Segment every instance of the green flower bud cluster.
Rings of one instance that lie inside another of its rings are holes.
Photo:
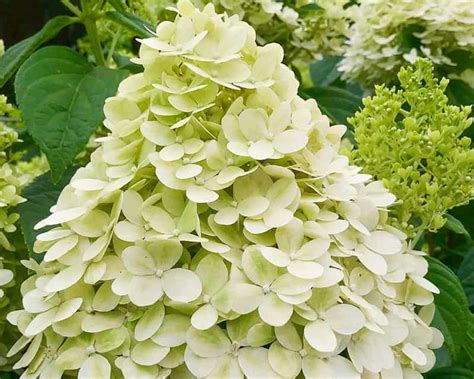
[[[406,62],[413,63],[417,56],[427,57],[437,65],[452,67],[456,66],[455,62],[450,58],[451,53],[463,52],[470,55],[471,59],[474,55],[474,8],[470,0],[454,0],[447,3],[441,0],[398,0],[394,1],[376,0],[361,0],[359,6],[351,7],[353,22],[350,32],[350,38],[340,68],[344,73],[343,77],[371,86],[378,83],[385,83],[391,78],[395,78],[397,72]]]
[[[413,251],[404,233],[387,224],[387,209],[396,197],[338,152],[345,126],[332,126],[313,100],[304,100],[297,95],[298,81],[283,61],[283,50],[278,44],[257,45],[255,29],[235,16],[216,13],[212,3],[199,10],[189,0],[179,0],[174,21],[164,21],[157,26],[155,36],[142,40],[137,62],[145,70],[122,81],[117,95],[106,100],[104,125],[108,130],[86,166],[79,169],[64,189],[50,215],[35,227],[53,227],[38,236],[33,249],[44,258],[40,264],[33,260],[22,262],[34,274],[22,284],[23,307],[7,316],[23,335],[7,355],[23,354],[13,368],[24,371],[24,377],[56,379],[64,375],[85,378],[158,378],[162,377],[231,378],[359,378],[371,376],[419,378],[435,364],[433,349],[440,347],[444,338],[430,325],[434,313],[433,294],[439,290],[425,278],[429,266],[420,252]]]
[[[364,168],[366,172],[383,181],[387,188],[395,194],[400,201],[391,210],[395,225],[411,235],[427,228],[434,231],[442,227],[445,222],[443,215],[451,208],[466,203],[474,197],[474,151],[471,147],[471,140],[462,134],[473,123],[469,116],[471,108],[448,105],[448,99],[444,92],[448,83],[447,79],[438,80],[434,77],[432,64],[427,59],[418,59],[413,67],[403,68],[398,75],[402,89],[377,87],[375,96],[364,99],[364,108],[348,121],[354,126],[354,135],[358,147],[352,152],[353,161]]]
[[[19,283],[26,278],[26,270],[22,267],[18,267],[18,254],[17,250],[21,250],[24,246],[19,238],[6,238],[18,229],[16,225],[20,215],[14,211],[15,207],[25,200],[21,196],[22,189],[39,175],[46,171],[47,165],[46,159],[41,157],[34,158],[29,161],[22,161],[23,151],[13,151],[12,146],[20,142],[17,131],[8,126],[21,127],[20,116],[18,109],[8,102],[6,96],[0,95],[0,235],[0,259],[0,371],[11,367],[12,359],[6,357],[8,350],[19,337],[19,333],[13,329],[6,319],[6,315],[11,311],[21,305]],[[3,51],[3,41],[0,39],[0,55]]]

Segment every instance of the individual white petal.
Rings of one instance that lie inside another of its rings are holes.
[[[94,354],[89,356],[86,360],[81,366],[78,373],[78,379],[103,378],[110,378],[111,372],[111,368],[110,364],[106,358],[98,354]]]
[[[209,358],[218,357],[224,354],[229,349],[231,344],[228,338],[220,327],[214,326],[206,330],[199,330],[192,327],[187,331],[186,337],[186,341],[194,353],[203,358]]]
[[[82,236],[92,238],[96,238],[101,236],[107,231],[109,224],[110,219],[109,215],[105,212],[97,209],[94,209],[83,216],[68,223],[72,230],[74,230],[78,234]]]
[[[268,350],[264,348],[259,348],[247,347],[239,350],[238,360],[241,368],[246,377],[250,379],[265,378],[277,378],[280,376],[271,368],[268,358]]]
[[[237,209],[240,214],[245,217],[254,217],[260,215],[268,209],[270,203],[268,199],[262,196],[251,196],[239,202]]]
[[[141,247],[137,246],[131,246],[122,251],[122,260],[125,267],[129,272],[135,275],[153,275],[156,271],[156,266],[152,255],[145,249]]]
[[[248,141],[256,141],[260,140],[266,136],[267,132],[267,128],[266,124],[268,120],[267,114],[260,109],[246,109],[238,116],[240,129]]]
[[[259,314],[263,321],[270,325],[275,326],[281,326],[287,323],[291,316],[293,312],[293,306],[284,302],[278,298],[277,294],[271,293],[267,293],[263,298],[263,300],[258,309]]]
[[[339,304],[332,307],[324,313],[324,318],[329,324],[334,331],[340,334],[347,335],[351,335],[357,332],[364,326],[365,322],[365,318],[362,312],[356,307],[352,305],[346,304]]]
[[[354,187],[348,184],[342,182],[338,182],[325,187],[324,193],[328,198],[339,201],[348,201],[356,197],[358,191]]]
[[[81,325],[82,330],[89,333],[96,333],[120,327],[125,319],[125,315],[119,311],[114,311],[112,312],[104,312],[106,313],[97,312],[93,314],[87,314],[83,319]]]
[[[45,312],[39,314],[35,317],[33,319],[28,325],[28,326],[25,330],[24,335],[28,337],[34,336],[40,333],[50,326],[53,322],[57,311],[56,307]]]
[[[7,284],[13,279],[14,275],[12,271],[5,269],[0,269],[0,286]]]
[[[140,129],[144,137],[157,145],[162,146],[167,146],[172,144],[176,141],[176,136],[174,132],[167,125],[163,125],[156,121],[146,121],[141,125]]]
[[[250,142],[250,145],[248,149],[248,154],[253,158],[256,160],[263,160],[271,158],[273,156],[274,152],[273,146],[271,142],[265,139],[263,139],[256,142]]]
[[[142,226],[133,224],[128,221],[124,220],[119,222],[115,225],[114,232],[116,236],[124,241],[131,242],[135,242],[135,241],[143,239],[145,235],[145,230]]]
[[[295,326],[292,322],[288,322],[288,323],[280,327],[275,327],[275,335],[279,343],[284,347],[289,350],[295,351],[297,352],[301,350],[303,346],[302,344],[302,340]]]
[[[233,207],[226,207],[221,209],[215,214],[215,215],[214,219],[216,223],[223,225],[231,225],[238,221],[239,216],[239,212]]]
[[[326,239],[318,238],[319,239],[314,239],[304,244],[301,248],[295,255],[295,258],[302,260],[311,260],[316,259],[320,257],[328,251],[330,244],[330,240]]]
[[[244,226],[246,230],[253,234],[261,234],[266,232],[272,228],[268,226],[262,221],[260,220],[245,219],[244,222]]]
[[[440,290],[432,283],[423,277],[418,275],[410,275],[410,277],[413,281],[414,282],[421,287],[433,293],[438,294],[439,294]]]
[[[274,265],[267,261],[259,250],[256,246],[252,246],[244,250],[242,257],[242,266],[246,275],[255,283],[261,285],[270,285],[277,276],[277,269]]]
[[[298,352],[289,350],[285,348],[278,342],[274,342],[270,347],[268,352],[268,356],[269,362],[271,366],[277,373],[283,377],[288,378],[296,378],[301,370],[302,360],[300,355]]]
[[[231,183],[239,177],[245,175],[245,171],[239,167],[233,166],[229,166],[220,171],[218,175],[216,177],[216,182],[219,184],[223,185]]]
[[[209,375],[214,369],[218,361],[218,358],[204,358],[199,356],[193,352],[191,348],[187,345],[184,355],[186,365],[193,375],[204,378],[209,376]]]
[[[195,272],[199,277],[202,283],[203,291],[206,294],[210,296],[214,295],[217,292],[225,285],[228,279],[228,271],[226,266],[223,260],[218,256],[214,254],[209,254],[202,259],[199,263],[195,270]]]
[[[373,231],[369,236],[364,236],[364,244],[372,250],[380,254],[386,255],[390,255],[399,253],[402,247],[401,241],[394,235],[388,232],[384,231]]]
[[[276,279],[272,284],[271,287],[273,291],[279,294],[286,295],[298,295],[303,293],[307,291],[312,288],[313,280],[302,279],[290,274],[283,274]]]
[[[154,230],[160,233],[169,234],[173,233],[176,226],[172,218],[168,213],[168,212],[161,208],[156,206],[148,206],[143,209],[143,216],[144,218]]]
[[[53,277],[46,285],[46,290],[49,292],[58,292],[70,287],[79,281],[83,275],[88,265],[82,264],[78,264],[73,266],[68,267],[62,270]]]
[[[206,304],[200,308],[193,314],[191,318],[191,322],[194,328],[201,330],[206,330],[213,326],[217,322],[218,318],[218,314],[214,307],[210,304]]]
[[[66,319],[72,316],[80,307],[82,305],[83,299],[79,298],[74,298],[66,301],[61,304],[57,309],[57,311],[54,318],[54,322],[58,322]]]
[[[84,215],[87,211],[87,209],[83,207],[77,207],[75,208],[71,208],[62,210],[55,212],[45,219],[36,224],[34,227],[35,230],[43,228],[44,226],[53,225],[59,224],[71,221]]]
[[[287,268],[289,273],[299,278],[306,279],[315,279],[321,277],[323,274],[324,270],[323,266],[316,262],[295,260],[290,263]]]
[[[375,274],[383,276],[387,273],[388,267],[387,263],[383,256],[372,252],[369,250],[364,250],[364,253],[357,255],[362,264],[368,269]]]
[[[157,345],[157,344],[150,340],[145,340],[147,341],[140,342],[135,345],[131,352],[131,358],[138,364],[146,366],[150,366],[158,364],[170,351],[170,348]]]
[[[247,314],[253,311],[260,305],[263,295],[263,291],[261,287],[255,285],[244,283],[237,283],[231,287],[233,294],[230,300],[232,310],[240,314]]]
[[[165,316],[162,324],[158,331],[152,338],[153,341],[162,346],[171,347],[176,347],[181,345],[186,342],[186,332],[190,326],[190,322],[189,318],[183,315],[177,314],[170,314]]]
[[[210,190],[202,186],[190,185],[186,190],[186,196],[192,201],[196,203],[210,203],[217,200],[219,196],[216,192]]]
[[[289,223],[293,218],[293,212],[287,209],[283,208],[275,207],[271,206],[263,215],[264,222],[268,227],[272,228],[276,228],[281,227]]]
[[[322,352],[332,352],[336,349],[337,345],[337,339],[329,324],[322,320],[317,320],[311,322],[305,326],[304,330],[304,334],[305,338],[312,347],[316,350]]]
[[[149,245],[148,250],[153,256],[154,261],[157,268],[163,271],[169,270],[171,268],[178,262],[181,257],[183,252],[183,248],[182,244],[178,241],[174,239],[168,239],[164,240],[159,240],[154,242]]]
[[[143,315],[138,321],[135,327],[134,335],[137,341],[144,341],[149,338],[150,338],[157,332],[161,325],[165,315],[164,304],[160,302],[147,309]]]
[[[294,153],[302,149],[307,145],[308,141],[308,136],[304,132],[297,130],[287,130],[276,136],[273,140],[273,145],[277,151],[283,154],[287,154]]]
[[[182,145],[177,143],[172,145],[166,146],[160,151],[159,155],[162,160],[166,162],[170,162],[175,161],[183,157],[184,153],[184,149]]]
[[[227,378],[244,379],[244,377],[238,361],[237,357],[229,354],[226,354],[219,359],[216,366],[209,376],[210,379]]]
[[[176,177],[180,179],[189,179],[197,176],[201,173],[203,169],[200,165],[194,164],[186,164],[188,165],[181,166],[175,173]]]
[[[408,357],[416,364],[422,366],[426,364],[427,363],[427,359],[425,355],[422,350],[421,350],[412,344],[410,343],[405,343],[402,348],[402,352]]]
[[[290,264],[290,260],[289,255],[282,251],[274,247],[260,246],[259,249],[260,251],[267,261],[278,267],[285,267]]]
[[[185,303],[190,302],[198,298],[202,291],[202,285],[198,276],[193,272],[189,270],[181,268],[176,268],[165,272],[162,277],[162,286],[163,290],[168,297],[174,301],[185,302]]]
[[[130,282],[128,290],[128,294],[131,302],[139,306],[148,306],[154,304],[161,298],[163,294],[162,283],[161,279],[154,275],[148,276],[133,276]]]

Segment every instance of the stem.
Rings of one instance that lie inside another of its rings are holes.
[[[74,5],[68,0],[61,0],[61,3],[67,8],[75,15],[78,17],[81,17],[81,12],[79,8],[78,8]]]
[[[94,7],[94,11],[97,11],[101,9],[103,5],[104,1],[105,0],[97,0],[97,2]]]
[[[20,118],[13,118],[0,116],[0,122],[4,122],[11,123],[21,122],[23,120]]]
[[[426,228],[426,226],[422,226],[418,232],[412,240],[412,247],[414,250],[419,240],[423,234]]]
[[[110,47],[106,60],[107,65],[110,65],[111,59],[112,61],[113,54],[115,50],[121,32],[121,28],[119,28],[115,34],[111,43]]]
[[[90,4],[88,0],[81,0],[81,5],[83,13],[82,18],[87,33],[90,39],[91,45],[92,50],[96,60],[97,65],[105,66],[106,64],[99,37],[97,30],[96,19],[89,6]]]

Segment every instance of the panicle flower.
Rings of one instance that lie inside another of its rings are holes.
[[[19,218],[19,214],[15,212],[16,206],[25,201],[21,196],[21,191],[37,176],[41,174],[46,170],[47,164],[45,158],[38,157],[28,161],[20,161],[23,151],[13,151],[12,146],[21,141],[16,131],[9,126],[21,127],[19,110],[8,102],[6,96],[0,94],[0,116],[4,121],[0,121],[0,248],[2,252],[0,258],[0,371],[11,369],[12,357],[7,357],[7,351],[19,337],[17,331],[9,327],[6,316],[9,312],[21,305],[19,286],[20,282],[26,278],[26,270],[18,265],[19,256],[16,250],[23,248],[23,244],[16,238],[6,237],[12,235],[17,229],[16,224]],[[3,42],[0,38],[0,56],[4,50]]]
[[[406,62],[413,63],[418,56],[428,58],[438,66],[443,66],[451,70],[456,70],[456,55],[462,54],[466,55],[465,61],[472,59],[474,52],[474,9],[471,1],[467,0],[448,1],[444,0],[424,0],[420,1],[406,0],[387,1],[381,0],[362,0],[358,6],[349,8],[352,15],[353,23],[350,28],[350,36],[347,48],[339,69],[344,72],[343,77],[366,84],[368,88],[377,83],[387,83],[391,78],[395,78],[398,71]]]
[[[237,17],[218,14],[211,3],[199,11],[189,0],[178,1],[175,20],[159,23],[154,37],[141,40],[140,56],[134,61],[144,66],[144,72],[126,78],[104,106],[108,135],[101,138],[88,166],[79,169],[61,194],[50,215],[35,227],[53,227],[36,238],[35,253],[44,254],[41,264],[31,260],[23,263],[35,274],[22,284],[23,309],[10,313],[9,319],[24,335],[8,354],[25,351],[14,369],[25,369],[25,377],[59,378],[64,373],[85,378],[121,376],[126,378],[189,377],[235,377],[296,378],[300,373],[311,378],[333,378],[402,373],[418,378],[435,363],[431,349],[440,347],[440,334],[429,327],[435,286],[424,278],[428,265],[421,253],[412,250],[405,234],[387,224],[387,209],[396,199],[388,190],[338,153],[345,126],[331,126],[314,101],[297,97],[298,83],[292,71],[282,63],[283,52],[279,44],[257,46],[255,30]]]
[[[434,231],[442,227],[445,221],[443,217],[447,210],[466,203],[474,197],[474,151],[471,147],[471,140],[463,133],[473,123],[469,115],[472,108],[448,105],[448,99],[444,92],[448,83],[447,79],[438,80],[434,77],[432,64],[426,59],[419,58],[414,65],[400,70],[399,77],[401,89],[377,86],[375,96],[364,99],[364,108],[348,121],[354,126],[354,135],[357,145],[352,154],[355,163],[364,167],[364,171],[383,181],[387,188],[400,200],[391,210],[395,225],[412,236],[427,228]]]

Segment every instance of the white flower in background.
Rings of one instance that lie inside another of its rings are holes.
[[[419,56],[428,57],[435,65],[455,67],[456,63],[453,59],[452,53],[458,53],[462,51],[472,56],[474,49],[474,11],[470,0],[458,0],[449,2],[449,11],[445,11],[447,5],[443,0],[403,1],[388,2],[381,0],[361,0],[360,5],[349,8],[353,22],[350,28],[348,45],[339,68],[345,78],[363,83],[367,86],[377,83],[386,82],[389,77],[395,78],[398,71],[407,62],[411,63]]]
[[[38,236],[34,250],[45,255],[42,263],[24,262],[35,274],[23,284],[23,309],[10,314],[9,319],[23,334],[11,353],[25,351],[17,367],[25,367],[28,377],[59,377],[63,372],[85,378],[122,376],[129,378],[199,377],[334,378],[360,378],[370,371],[374,375],[424,372],[434,363],[432,349],[440,346],[440,333],[428,326],[431,321],[430,307],[436,287],[426,280],[427,265],[422,255],[410,249],[404,234],[386,224],[388,206],[396,200],[389,192],[337,153],[345,126],[331,126],[314,101],[305,101],[296,95],[298,83],[291,71],[282,64],[282,51],[277,45],[257,46],[253,29],[236,17],[217,14],[210,3],[200,11],[187,0],[178,1],[176,20],[160,23],[155,36],[142,41],[138,61],[145,71],[122,81],[117,95],[106,102],[104,109],[109,134],[100,140],[88,166],[79,169],[61,194],[50,215],[36,227],[55,226]],[[265,9],[276,14],[286,8],[266,0]],[[1,283],[9,282],[10,274],[1,270]]]

